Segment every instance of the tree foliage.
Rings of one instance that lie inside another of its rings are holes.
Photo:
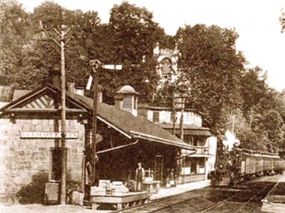
[[[16,86],[20,86],[22,80],[27,72],[27,64],[26,64],[28,52],[30,51],[30,36],[31,36],[29,31],[30,25],[29,15],[21,8],[21,6],[15,3],[5,3],[0,5],[0,54],[0,74],[1,82],[5,84],[10,84]]]
[[[143,55],[146,55],[149,59],[152,55],[152,50],[154,46],[157,41],[157,34],[162,29],[158,27],[158,24],[153,21],[153,15],[148,10],[144,8],[140,8],[124,1],[121,5],[116,5],[112,8],[110,16],[110,20],[109,24],[111,28],[115,38],[113,47],[115,50],[117,58],[114,60],[120,63],[125,62],[136,63],[134,64],[141,63]]]
[[[235,46],[235,42],[238,37],[237,33],[231,30],[221,28],[217,26],[212,26],[208,27],[204,25],[196,25],[192,27],[187,25],[185,28],[180,28],[176,36],[180,41],[179,45],[181,53],[180,66],[189,77],[191,80],[191,98],[190,103],[192,107],[202,112],[206,121],[214,130],[218,130],[221,124],[223,108],[227,106],[234,108],[240,105],[242,101],[240,94],[240,82],[243,70],[244,57],[239,53],[238,54]]]
[[[61,40],[55,30],[60,31],[63,25],[70,29],[66,36],[65,52],[67,81],[76,83],[76,85],[84,87],[91,70],[89,63],[90,59],[98,59],[104,64],[123,64],[123,71],[99,70],[99,81],[103,86],[107,103],[112,103],[114,94],[121,85],[130,84],[140,93],[141,101],[148,102],[153,99],[158,80],[155,68],[157,62],[152,55],[156,42],[160,43],[161,48],[174,48],[176,42],[180,52],[178,65],[183,74],[191,81],[191,92],[187,99],[187,106],[201,112],[205,125],[211,128],[214,134],[223,134],[226,129],[233,127],[243,147],[248,148],[268,150],[272,151],[284,144],[285,95],[269,88],[266,82],[266,76],[261,68],[257,67],[247,70],[243,67],[246,61],[242,54],[238,52],[235,45],[238,38],[238,33],[231,29],[222,28],[218,26],[207,26],[202,24],[180,27],[175,36],[166,35],[163,29],[153,19],[153,14],[146,9],[126,2],[113,6],[108,24],[102,24],[96,11],[68,10],[51,1],[46,1],[36,8],[33,13],[26,13],[19,3],[0,3],[0,83],[12,85],[17,88],[34,89],[49,81],[50,73],[60,72],[60,49],[57,43]],[[171,104],[173,89],[171,85],[163,90],[162,94],[169,98],[158,103]],[[234,116],[236,120],[234,125],[232,124]]]

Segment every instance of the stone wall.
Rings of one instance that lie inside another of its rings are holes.
[[[16,193],[23,186],[30,183],[32,176],[37,173],[43,171],[48,173],[50,169],[50,162],[51,160],[50,149],[55,146],[55,139],[24,139],[20,138],[21,131],[28,132],[33,132],[54,131],[54,120],[16,120],[16,123],[12,123],[9,119],[0,119],[0,200],[7,201],[14,199]],[[82,176],[82,161],[84,145],[84,126],[76,121],[67,120],[67,131],[78,132],[78,139],[66,140],[66,147],[68,148],[67,157],[67,170],[72,180],[79,182],[81,182]]]

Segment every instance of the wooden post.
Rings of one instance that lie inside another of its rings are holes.
[[[205,180],[209,179],[208,178],[208,170],[207,163],[207,159],[205,156],[204,160],[205,159],[204,163],[205,161],[205,170],[204,168],[205,174]]]
[[[176,126],[175,128],[176,122],[176,116],[175,101],[175,90],[173,86],[172,97],[172,122],[173,128],[172,126],[173,130],[172,128],[172,134],[175,135],[175,130]]]
[[[94,87],[93,96],[93,115],[92,120],[93,118],[92,125],[93,123],[92,128],[92,152],[93,170],[93,178],[92,183],[93,187],[95,185],[96,175],[96,142],[97,124],[97,97],[98,79],[97,70],[95,71],[93,71]]]
[[[251,107],[250,112],[250,119],[249,124],[250,130],[252,128],[253,116],[253,110]]]
[[[233,113],[232,118],[232,131],[234,134],[235,128],[235,115]]]
[[[87,178],[86,166],[88,161],[90,161],[90,154],[91,134],[90,132],[92,131],[90,127],[91,122],[89,119],[87,125],[85,122],[84,126],[85,134],[84,139],[85,137],[84,144],[84,154],[83,159],[82,178],[83,178],[82,185],[82,189],[84,192],[84,199],[89,196],[88,191],[87,189],[87,192],[85,187],[87,182],[86,180]]]
[[[61,50],[61,137],[62,161],[62,168],[61,187],[61,204],[65,205],[66,203],[66,155],[65,150],[66,130],[66,97],[65,78],[65,57],[64,53],[65,43],[65,31],[63,30],[63,26],[62,25],[61,34],[60,44]]]
[[[184,111],[185,103],[185,99],[183,96],[181,100],[182,102],[181,108],[180,123],[180,139],[183,140],[184,140],[184,134],[183,121]]]
[[[98,81],[98,71],[100,67],[101,69],[101,63],[100,61],[96,59],[97,60],[92,60],[91,59],[90,64],[92,67],[92,75],[94,84],[93,85],[93,103],[92,122],[92,153],[91,158],[93,165],[93,176],[92,185],[95,186],[96,176],[96,142],[97,124],[97,108],[98,102],[97,104]]]

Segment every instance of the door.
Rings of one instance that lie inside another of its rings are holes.
[[[162,183],[163,179],[163,156],[161,155],[156,155],[155,158],[155,171],[154,169],[155,176],[155,180],[161,181]]]

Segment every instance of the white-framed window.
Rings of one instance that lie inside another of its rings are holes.
[[[132,96],[127,96],[125,97],[124,97],[123,101],[122,108],[127,109],[132,109]]]

